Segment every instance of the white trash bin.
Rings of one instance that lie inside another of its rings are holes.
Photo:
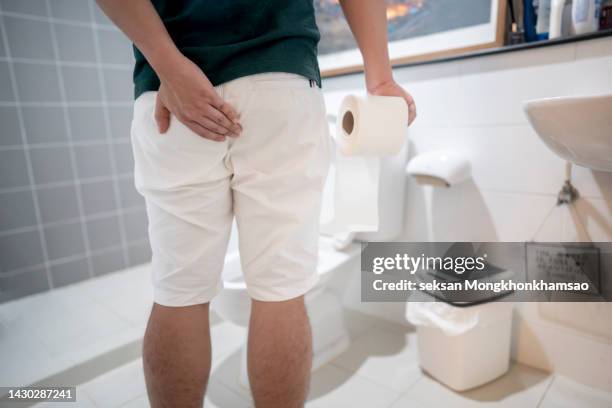
[[[427,302],[425,303],[408,303],[407,319],[417,327],[417,337],[420,365],[424,371],[453,390],[462,391],[477,387],[504,375],[509,369],[513,302],[499,302],[483,303],[472,306],[459,307],[440,302]]]

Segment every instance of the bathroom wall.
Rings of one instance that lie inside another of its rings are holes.
[[[556,196],[564,179],[564,162],[548,150],[529,126],[521,106],[523,101],[542,97],[612,93],[612,36],[602,39],[431,65],[395,69],[395,76],[416,98],[419,116],[410,132],[410,156],[440,148],[464,153],[472,162],[473,180],[447,190],[418,186],[411,180],[407,180],[405,231],[399,240],[416,241],[522,241],[534,239],[541,241],[612,241],[612,175],[574,167],[573,181],[581,195],[574,210],[555,207]],[[612,389],[612,304],[565,303],[549,304],[520,304],[516,314],[513,347],[516,360],[539,368],[554,370],[601,388]],[[379,317],[404,323],[404,305],[391,303],[383,304],[359,303],[358,265],[353,264],[346,273],[352,275],[346,301],[348,306]],[[324,85],[332,112],[339,95],[363,86],[362,76],[355,75],[324,80]]]
[[[133,58],[130,43],[103,15],[91,0],[0,0],[0,302],[79,281],[144,262],[150,257],[146,233],[146,220],[143,201],[133,188],[132,175],[133,165],[129,142],[132,98],[131,70]]]

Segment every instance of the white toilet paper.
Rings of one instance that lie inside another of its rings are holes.
[[[379,190],[381,158],[397,154],[401,151],[406,138],[408,110],[404,99],[399,97],[368,96],[364,97],[349,95],[342,102],[339,109],[334,139],[337,145],[334,181],[334,213],[331,223],[322,226],[323,233],[340,234],[349,234],[357,232],[373,232],[379,229]]]
[[[408,117],[408,109],[405,100],[400,97],[392,97],[368,95],[364,97],[349,95],[342,100],[338,115],[335,139],[341,153],[346,156],[378,157],[398,154],[405,140]]]

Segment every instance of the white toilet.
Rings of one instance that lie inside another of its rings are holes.
[[[408,148],[404,148],[398,155],[383,159],[381,163],[379,198],[380,227],[378,232],[362,233],[356,234],[351,242],[338,249],[338,237],[321,235],[319,243],[319,260],[317,268],[320,278],[318,284],[306,295],[305,300],[313,334],[313,370],[317,369],[343,352],[349,347],[350,339],[345,326],[341,299],[338,294],[326,287],[332,275],[345,264],[360,254],[361,245],[359,241],[380,241],[391,240],[399,235],[403,222],[404,193],[405,189],[405,168]],[[250,311],[250,300],[242,273],[237,246],[230,242],[230,250],[226,258],[223,274],[224,288],[212,302],[213,309],[221,318],[243,326],[248,326]],[[326,184],[323,202],[322,221],[333,209],[333,204],[335,171],[333,163]],[[246,366],[246,338],[239,381],[243,386],[248,387],[248,380]]]

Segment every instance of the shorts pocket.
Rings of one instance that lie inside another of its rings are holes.
[[[172,115],[169,130],[162,135],[158,131],[154,116],[155,100],[155,92],[141,95],[135,104],[131,133],[132,144],[134,153],[136,186],[139,191],[148,189],[167,190],[209,181],[226,176],[226,170],[222,163],[227,150],[227,141],[221,142],[212,141],[199,136],[176,118]]]

